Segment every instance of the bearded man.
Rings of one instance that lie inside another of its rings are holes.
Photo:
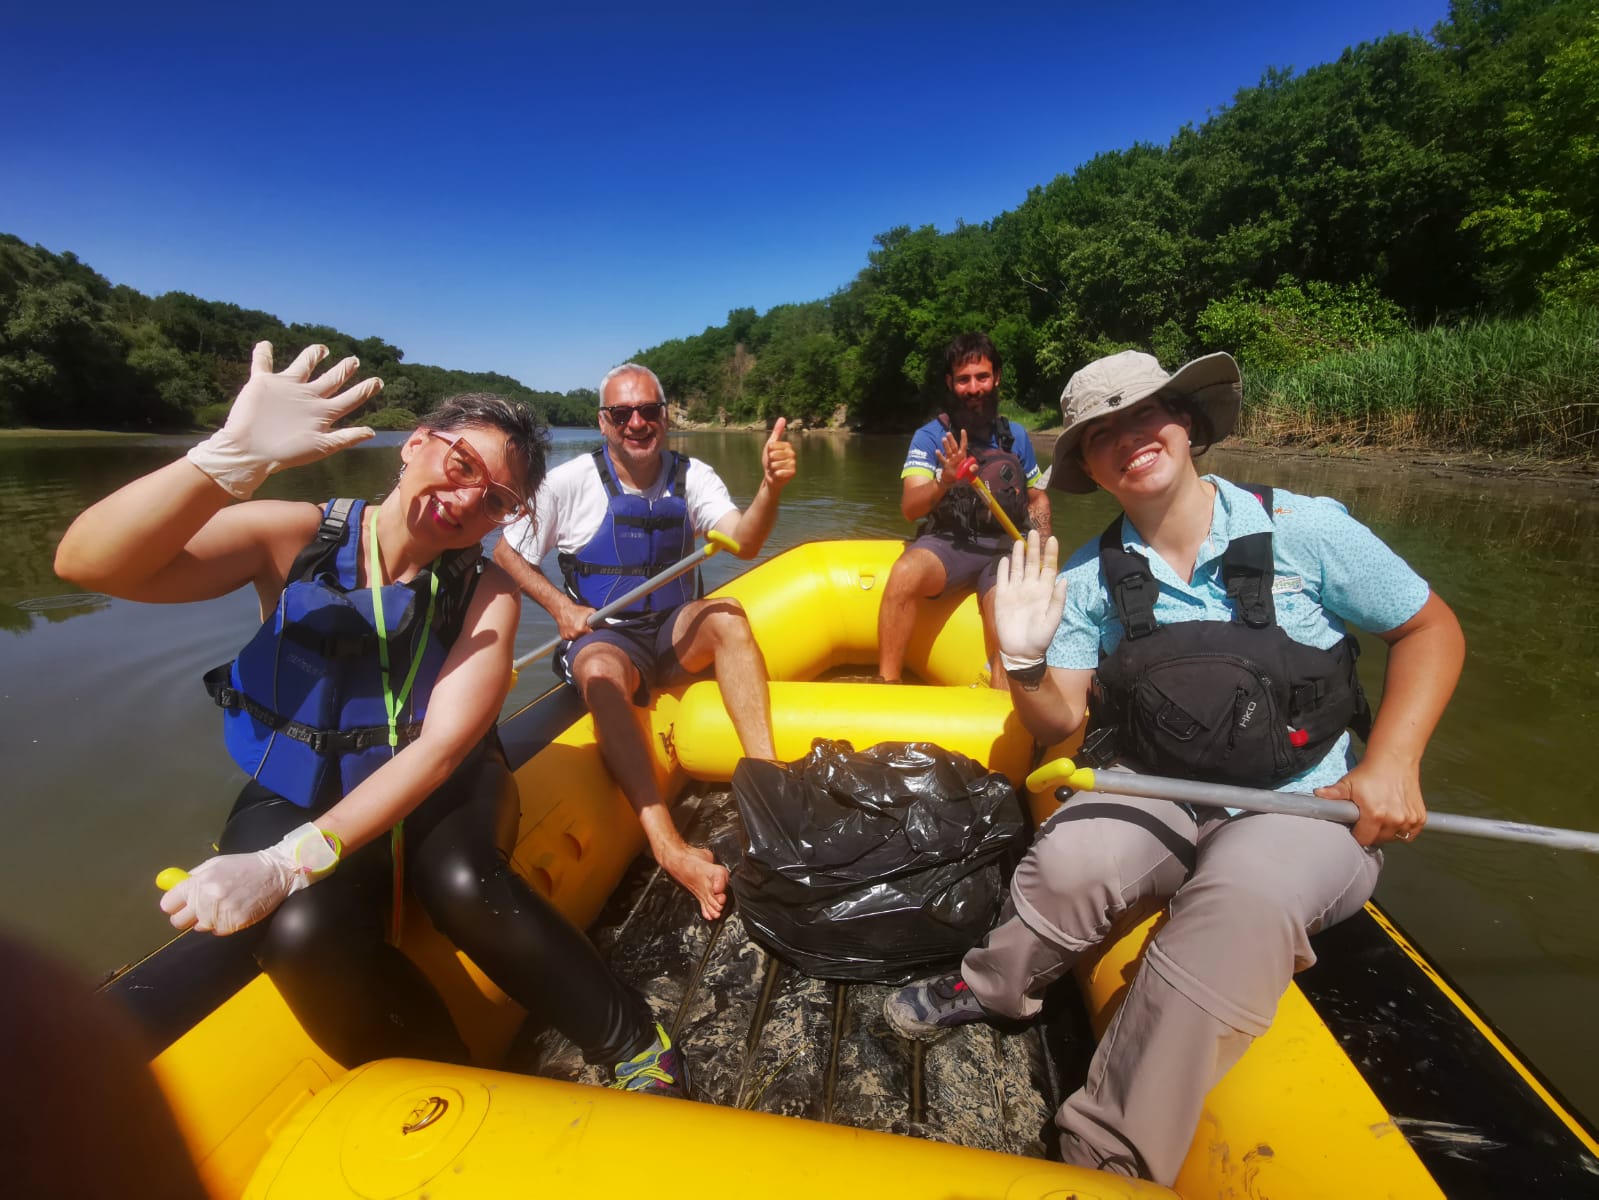
[[[947,346],[945,384],[953,403],[915,432],[902,472],[902,512],[907,520],[923,522],[891,570],[881,604],[878,623],[879,679],[887,684],[900,682],[905,654],[914,625],[916,601],[976,587],[990,666],[995,650],[992,594],[1000,555],[1009,553],[1013,539],[976,489],[958,473],[968,457],[975,458],[977,472],[1014,526],[1024,535],[1029,527],[1049,534],[1051,513],[1037,460],[1025,429],[997,413],[1002,358],[986,333],[962,333]],[[1005,672],[991,669],[993,687],[1009,690]]]

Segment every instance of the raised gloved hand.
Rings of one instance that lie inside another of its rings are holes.
[[[1013,543],[1010,555],[998,563],[995,590],[995,629],[1003,666],[1008,670],[1020,670],[1041,664],[1058,627],[1066,598],[1066,583],[1063,577],[1057,580],[1058,542],[1052,535],[1040,546],[1037,530],[1028,532],[1026,540]]]
[[[381,380],[373,378],[339,392],[360,365],[355,357],[346,358],[315,380],[311,373],[329,352],[323,345],[308,346],[284,371],[273,373],[272,343],[262,341],[253,348],[250,378],[235,400],[223,428],[188,451],[187,458],[234,497],[246,500],[274,471],[315,461],[373,436],[373,429],[362,427],[334,429],[334,422],[351,412],[382,388]]]
[[[169,914],[172,925],[181,930],[191,928],[223,935],[243,930],[271,913],[288,896],[333,872],[343,851],[336,836],[322,832],[314,823],[298,826],[272,847],[255,852],[219,855],[200,864],[161,898],[161,908]]]

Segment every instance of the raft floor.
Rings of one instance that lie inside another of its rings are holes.
[[[806,976],[751,941],[733,900],[721,920],[707,924],[691,897],[645,855],[636,861],[589,932],[615,973],[646,997],[656,1017],[688,1054],[691,1094],[700,1101],[1036,1157],[1057,1156],[1050,1118],[1063,1099],[1080,1084],[1091,1048],[1082,1008],[1069,978],[1051,991],[1042,1020],[1006,1030],[982,1022],[955,1029],[934,1043],[911,1042],[895,1034],[880,1014],[889,985],[827,981]],[[676,807],[678,822],[690,844],[708,845],[730,869],[741,859],[742,829],[729,789],[693,785]],[[515,1069],[598,1086],[608,1081],[606,1070],[585,1064],[574,1046],[555,1031],[529,1028],[513,1053]]]

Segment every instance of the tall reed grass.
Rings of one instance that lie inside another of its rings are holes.
[[[1553,458],[1599,458],[1599,309],[1565,308],[1522,319],[1488,320],[1394,337],[1368,349],[1334,355],[1294,369],[1245,371],[1245,403],[1240,430],[1248,436],[1321,445],[1450,448],[1522,453]]]

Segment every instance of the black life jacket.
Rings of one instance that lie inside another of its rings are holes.
[[[1157,625],[1153,610],[1158,588],[1145,557],[1122,547],[1119,515],[1100,537],[1099,556],[1107,593],[1126,631],[1122,642],[1098,665],[1089,734],[1110,740],[1114,757],[1140,772],[1255,787],[1276,786],[1319,763],[1347,727],[1365,739],[1372,716],[1356,672],[1358,645],[1351,635],[1326,651],[1292,640],[1275,621],[1273,535],[1269,530],[1233,539],[1222,556],[1222,578],[1235,612],[1231,621],[1198,620]],[[1272,514],[1272,489],[1245,485]]]
[[[972,485],[964,483],[950,489],[928,515],[917,533],[932,533],[952,539],[958,544],[993,543],[996,549],[1007,548],[1013,540]],[[979,477],[986,483],[1000,506],[1020,530],[1026,531],[1028,519],[1026,469],[1014,451],[1014,437],[1009,420],[996,415],[993,427],[994,447],[969,448],[968,453],[977,460]],[[940,413],[938,419],[945,429],[953,428],[948,414]]]

